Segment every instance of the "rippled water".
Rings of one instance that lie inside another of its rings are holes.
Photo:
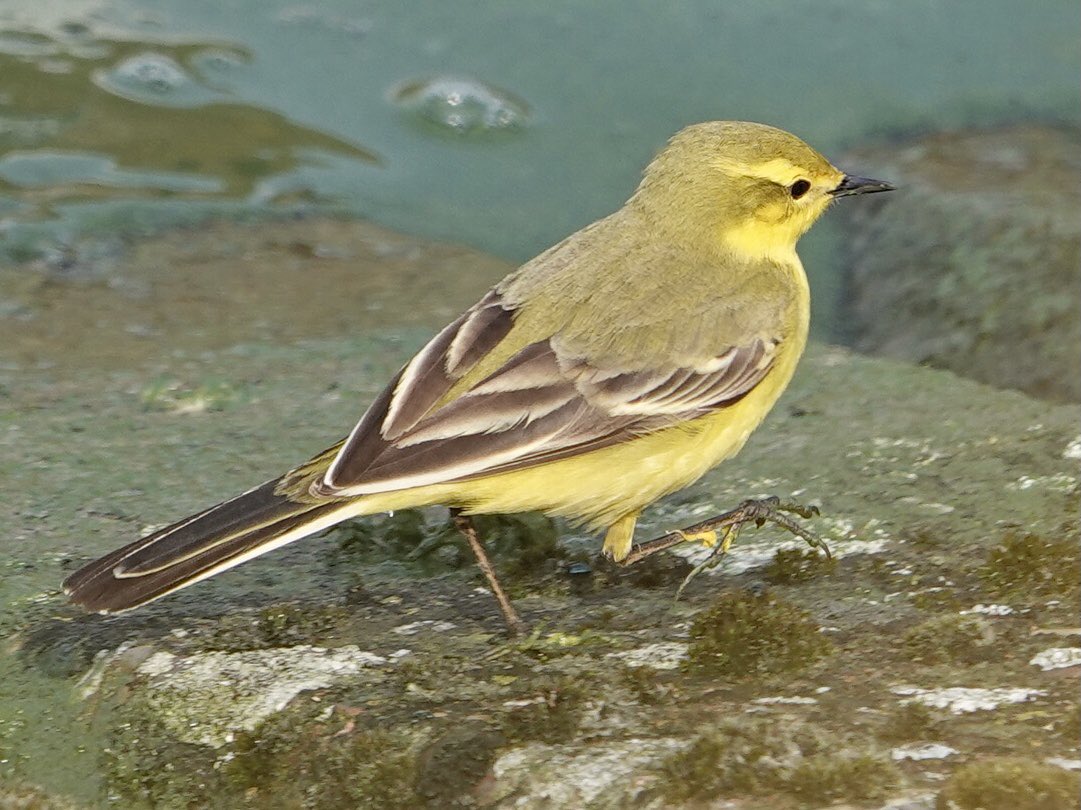
[[[57,0],[46,4],[10,1],[0,4],[0,207],[9,251],[23,257],[83,229],[190,219],[193,210],[273,209],[292,205],[340,207],[410,232],[457,240],[520,261],[619,204],[633,188],[642,165],[671,132],[690,122],[718,118],[758,119],[792,129],[829,154],[881,134],[1027,118],[1079,119],[1076,79],[1081,65],[1076,35],[1081,11],[1067,0],[1028,5],[1004,0],[893,3],[847,0],[794,4],[785,0],[746,3],[686,2],[427,3],[239,0],[229,3],[156,0]],[[804,248],[817,286],[819,320],[829,317],[831,244],[828,225]]]

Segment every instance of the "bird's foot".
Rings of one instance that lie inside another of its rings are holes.
[[[760,527],[770,521],[804,540],[811,547],[822,551],[828,559],[832,556],[826,542],[800,524],[792,515],[807,518],[820,514],[817,507],[782,501],[776,497],[744,500],[736,508],[683,529],[673,531],[661,537],[635,545],[621,564],[627,565],[686,541],[701,542],[713,549],[712,553],[688,574],[675,595],[677,600],[689,582],[702,571],[717,566],[738,537],[743,527],[750,524]]]

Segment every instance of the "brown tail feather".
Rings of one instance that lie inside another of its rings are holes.
[[[137,607],[274,548],[320,530],[348,516],[344,514],[336,520],[330,519],[334,513],[346,511],[341,501],[320,504],[298,503],[274,493],[276,480],[147,536],[91,562],[67,578],[63,586],[73,602],[93,611],[111,613]]]

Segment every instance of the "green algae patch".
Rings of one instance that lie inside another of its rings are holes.
[[[936,798],[936,810],[1076,810],[1081,782],[1079,774],[1051,765],[1028,759],[1003,757],[981,760],[962,767],[953,774]]]
[[[718,676],[743,678],[800,671],[827,655],[832,646],[806,611],[770,594],[758,595],[746,591],[725,593],[695,618],[690,631],[691,641],[685,666],[689,671]]]
[[[979,573],[988,592],[994,597],[1030,602],[1037,598],[1076,598],[1081,584],[1081,556],[1076,537],[1047,537],[1039,534],[1010,532],[1004,538],[1001,544],[991,550]]]
[[[139,392],[139,400],[145,409],[155,411],[164,411],[176,414],[190,414],[224,410],[241,404],[251,398],[243,388],[223,380],[208,379],[194,384],[187,384],[175,379],[159,378],[147,383]]]

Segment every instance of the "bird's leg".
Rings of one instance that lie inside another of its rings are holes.
[[[463,515],[459,508],[451,508],[451,516],[455,526],[466,538],[476,558],[477,563],[487,580],[498,602],[511,636],[516,636],[525,630],[525,625],[518,616],[512,604],[502,588],[491,565],[473,522],[469,516]]]
[[[758,528],[770,521],[801,538],[813,548],[822,550],[828,559],[831,555],[826,543],[792,518],[791,513],[807,519],[819,513],[818,507],[782,502],[776,497],[769,498],[745,500],[733,509],[681,530],[672,531],[665,535],[633,546],[629,554],[620,561],[620,565],[628,565],[684,542],[691,541],[700,541],[716,549],[707,560],[693,571],[688,579],[704,568],[715,565],[735,540],[743,526],[753,522]]]

